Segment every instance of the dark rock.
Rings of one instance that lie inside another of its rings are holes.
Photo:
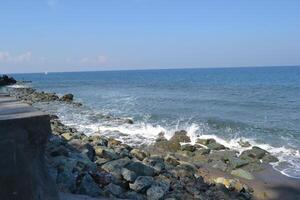
[[[67,94],[63,95],[60,99],[62,101],[68,102],[72,102],[74,97],[74,95],[72,94]]]
[[[134,121],[131,119],[126,119],[125,118],[124,123],[130,124],[134,124]]]
[[[143,164],[144,163],[138,162],[130,162],[129,164],[125,166],[125,167],[131,171],[135,172],[137,175],[138,176],[154,176],[155,172],[154,168],[151,167]]]
[[[94,147],[95,153],[95,155],[101,158],[104,158],[110,160],[115,160],[120,158],[114,151],[113,149],[110,149],[106,147],[96,146]]]
[[[276,157],[269,154],[268,154],[264,156],[262,160],[263,162],[267,163],[271,163],[278,162],[279,161],[277,157],[276,159]]]
[[[90,196],[95,197],[100,196],[103,192],[94,181],[92,177],[88,174],[86,174],[82,179],[80,184],[78,188],[78,193],[81,194],[86,194]]]
[[[115,196],[118,197],[119,197],[124,193],[124,189],[121,187],[115,184],[111,183],[105,187],[105,189]]]
[[[147,189],[152,185],[153,181],[154,181],[152,177],[148,176],[139,176],[135,181],[133,184],[129,184],[130,189],[131,189],[137,192],[142,193],[146,192]]]
[[[0,86],[11,85],[17,83],[17,82],[14,78],[10,77],[6,76],[8,75],[4,75],[1,77],[0,75]]]
[[[251,146],[251,144],[247,141],[240,140],[239,142],[238,140],[238,144],[242,147],[246,148]]]

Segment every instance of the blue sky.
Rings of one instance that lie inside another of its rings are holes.
[[[0,72],[82,71],[93,70],[138,69],[161,68],[220,67],[300,65],[300,0],[294,0],[133,0],[9,0],[0,2]]]

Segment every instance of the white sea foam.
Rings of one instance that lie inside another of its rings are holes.
[[[28,85],[20,84],[13,84],[15,85],[10,85],[6,87],[15,88],[29,88],[29,86]]]

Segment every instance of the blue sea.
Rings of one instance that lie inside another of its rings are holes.
[[[32,80],[29,85],[40,90],[55,92],[60,95],[72,92],[75,96],[75,101],[82,102],[85,106],[77,107],[55,103],[45,104],[40,103],[35,105],[49,112],[57,114],[63,122],[89,134],[99,132],[104,135],[111,136],[133,145],[149,144],[154,141],[160,132],[165,132],[166,137],[171,137],[175,130],[185,129],[193,142],[198,138],[215,138],[221,143],[229,147],[241,151],[245,149],[238,145],[239,140],[249,141],[252,145],[256,145],[267,150],[280,159],[279,163],[274,164],[274,168],[291,177],[300,178],[300,67],[262,67],[260,68],[185,69],[149,70],[85,72],[37,74],[14,74],[13,76],[19,80]],[[123,124],[118,120],[106,119],[107,115],[119,118],[130,118],[134,120],[134,124]]]

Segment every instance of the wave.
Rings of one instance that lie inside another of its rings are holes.
[[[289,146],[276,146],[266,143],[262,143],[259,138],[247,136],[248,137],[241,136],[238,132],[241,126],[247,129],[251,126],[234,122],[226,123],[226,121],[217,120],[217,121],[212,120],[205,122],[193,123],[189,121],[180,120],[176,123],[172,125],[153,124],[146,121],[137,121],[133,124],[120,123],[120,121],[109,118],[103,117],[104,115],[86,107],[81,107],[75,108],[68,105],[63,106],[59,103],[54,102],[49,104],[37,104],[43,109],[50,113],[57,114],[65,124],[76,128],[87,135],[98,133],[104,136],[113,137],[123,142],[133,146],[145,145],[153,143],[160,133],[164,131],[166,139],[170,139],[176,130],[186,130],[188,135],[191,139],[191,143],[194,144],[198,138],[206,139],[211,138],[215,139],[219,143],[231,149],[241,152],[252,147],[244,148],[239,143],[240,141],[249,142],[253,146],[257,146],[269,152],[278,158],[279,162],[272,164],[274,169],[289,177],[300,178],[300,154],[299,149],[293,148]],[[229,133],[225,131],[217,135],[211,130],[216,128],[214,125],[218,123],[223,130],[230,128]],[[236,131],[235,135],[229,134]]]

